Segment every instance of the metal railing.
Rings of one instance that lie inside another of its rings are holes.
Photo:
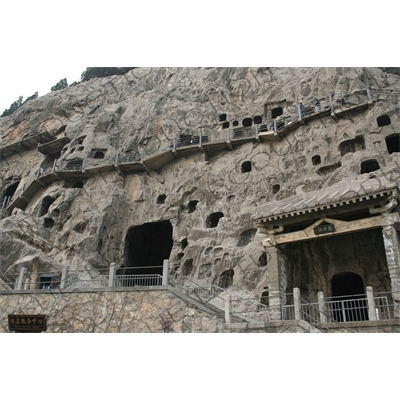
[[[158,274],[144,274],[142,275],[119,275],[115,276],[114,287],[125,287],[146,286],[162,286],[162,276]]]
[[[368,314],[368,302],[366,296],[341,296],[339,297],[331,298],[325,302],[325,309],[326,313],[331,321],[344,322],[365,321],[369,319]]]

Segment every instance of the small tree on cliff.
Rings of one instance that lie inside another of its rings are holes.
[[[65,78],[63,79],[62,79],[55,85],[51,88],[51,91],[54,91],[61,90],[68,87],[67,79]]]

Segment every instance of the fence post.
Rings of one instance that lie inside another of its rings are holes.
[[[117,152],[116,156],[115,165],[118,165],[119,163],[119,153]]]
[[[295,320],[300,320],[301,318],[301,306],[300,293],[300,289],[298,288],[294,288],[293,291],[294,300],[294,304]]]
[[[62,273],[60,285],[60,288],[62,291],[65,287],[68,271],[68,266],[64,266],[62,270]]]
[[[56,169],[56,166],[57,160],[54,160],[52,169],[52,173],[54,173]]]
[[[331,114],[334,114],[334,109],[332,95],[333,94],[329,93],[329,99],[331,111]]]
[[[372,98],[371,95],[370,90],[367,86],[366,90],[367,92],[367,97],[369,102],[372,102]]]
[[[276,119],[273,120],[274,132],[277,133],[277,128]]]
[[[26,278],[24,284],[24,290],[29,290],[30,280],[30,278]]]
[[[231,323],[231,312],[232,308],[231,303],[231,297],[229,294],[225,299],[225,323]]]
[[[227,133],[227,141],[230,142],[230,128],[228,128]]]
[[[27,269],[26,267],[22,267],[20,271],[19,277],[17,282],[17,286],[16,290],[20,290],[22,289],[22,285],[25,279],[25,274],[26,276]]]
[[[173,150],[175,151],[177,146],[176,143],[177,139],[175,137],[173,140]]]
[[[323,292],[319,292],[317,293],[318,299],[319,313],[320,321],[321,323],[325,323],[328,321],[324,312],[325,308],[325,303],[324,294]]]
[[[114,262],[110,263],[109,274],[109,278],[108,287],[114,287],[114,283],[116,268],[116,264],[117,263]]]
[[[162,284],[164,286],[168,286],[169,280],[169,267],[170,263],[169,259],[165,259],[164,261],[163,259],[163,267]]]
[[[376,313],[375,310],[375,302],[374,298],[373,289],[371,286],[367,286],[366,288],[367,296],[368,310],[369,320],[372,321],[376,321],[377,319]]]
[[[199,145],[201,148],[202,144],[202,132],[200,129],[199,141]]]

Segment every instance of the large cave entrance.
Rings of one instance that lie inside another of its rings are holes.
[[[172,236],[172,226],[170,221],[159,221],[161,222],[148,223],[141,225],[132,227],[128,229],[125,239],[124,260],[124,266],[119,273],[125,275],[158,274],[162,275],[162,267],[164,259],[169,259],[173,243]]]

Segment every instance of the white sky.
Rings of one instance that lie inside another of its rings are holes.
[[[79,81],[82,73],[86,70],[86,67],[70,67],[66,66],[48,67],[14,67],[0,66],[0,116],[4,110],[9,108],[11,104],[21,96],[25,99],[32,95],[37,91],[40,97],[50,92],[52,87],[58,83],[62,79],[66,78],[69,85],[75,81]]]

